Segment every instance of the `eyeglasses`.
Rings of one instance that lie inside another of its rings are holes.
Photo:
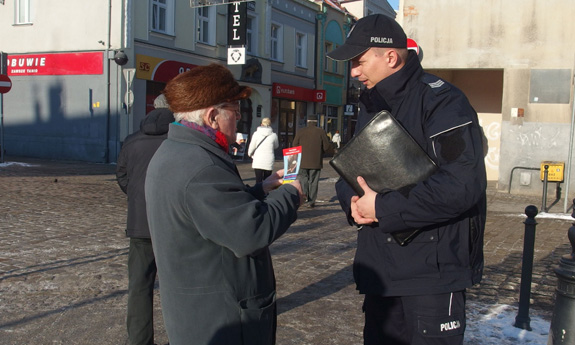
[[[240,104],[239,100],[238,102],[233,102],[223,103],[216,106],[214,107],[219,110],[222,109],[232,111],[235,116],[237,120],[241,119]]]

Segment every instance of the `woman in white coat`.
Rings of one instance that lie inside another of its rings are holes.
[[[252,166],[255,172],[256,183],[262,182],[266,178],[271,175],[275,158],[274,151],[279,145],[277,134],[273,132],[271,125],[271,120],[268,118],[263,118],[261,124],[253,134],[248,149],[248,156],[253,159]]]

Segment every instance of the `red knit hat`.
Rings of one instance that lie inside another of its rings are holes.
[[[218,104],[246,99],[250,97],[252,90],[249,86],[240,86],[234,78],[230,70],[223,66],[215,63],[205,66],[199,66],[178,75],[168,82],[163,92],[169,105],[170,110],[175,113],[188,112],[195,110],[207,108]]]

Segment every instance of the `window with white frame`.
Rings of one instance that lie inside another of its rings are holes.
[[[301,67],[306,67],[307,63],[307,35],[303,33],[296,33],[296,66]]]
[[[257,21],[256,17],[248,16],[246,26],[246,52],[253,55],[257,55]]]
[[[330,42],[325,42],[325,47],[324,45],[325,50],[324,59],[324,70],[326,71],[330,71],[330,68],[332,59],[331,59],[327,57],[327,53],[331,52],[333,49],[333,44]]]
[[[32,0],[15,0],[15,24],[27,24],[31,23],[30,8],[30,1]]]
[[[270,38],[271,36],[271,49],[270,56],[272,60],[281,61],[283,57],[283,42],[282,31],[283,31],[281,26],[276,24],[272,24],[271,29]]]
[[[198,34],[197,38],[198,42],[210,45],[215,45],[215,25],[216,19],[215,17],[216,11],[215,7],[209,6],[202,7],[198,7],[197,11],[198,25],[197,30]]]
[[[335,73],[339,73],[339,67],[341,63],[340,61],[334,60],[332,58],[332,72]],[[336,47],[336,45],[334,45],[334,50]]]
[[[174,35],[174,0],[151,0],[151,16],[150,23],[151,31],[157,32],[170,35]]]

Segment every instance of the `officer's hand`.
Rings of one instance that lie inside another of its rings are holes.
[[[351,206],[352,216],[357,224],[363,225],[366,224],[370,224],[374,222],[378,222],[376,217],[375,206],[375,198],[378,194],[370,188],[365,181],[360,175],[357,179],[360,186],[363,190],[364,194],[361,198],[357,196],[353,196],[351,200]]]

